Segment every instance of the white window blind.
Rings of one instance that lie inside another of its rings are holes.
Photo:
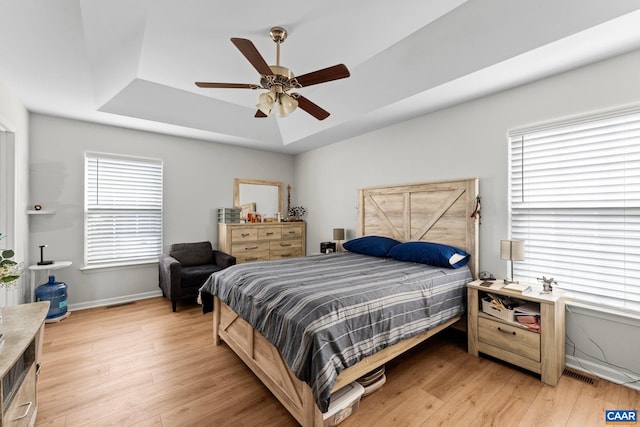
[[[101,154],[86,153],[85,166],[86,170],[85,203],[85,262],[86,266],[117,263],[131,263],[156,260],[162,251],[162,161],[120,157]]]
[[[640,312],[640,107],[622,110],[510,132],[510,194],[512,238],[525,240],[525,261],[514,263],[514,275],[521,280],[534,282],[542,276],[553,277],[558,283],[558,287],[572,291],[578,298]]]

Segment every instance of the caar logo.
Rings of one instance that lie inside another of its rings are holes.
[[[605,410],[605,418],[606,424],[629,425],[638,423],[637,414],[637,410]]]

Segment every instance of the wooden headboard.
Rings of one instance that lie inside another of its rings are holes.
[[[479,178],[472,179],[359,189],[359,236],[374,235],[386,236],[402,241],[428,241],[446,244],[463,249],[471,254],[469,265],[473,277],[477,278],[479,265],[478,234],[478,219],[471,216],[476,207],[476,198],[479,193]]]

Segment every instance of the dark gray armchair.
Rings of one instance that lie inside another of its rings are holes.
[[[159,286],[162,290],[163,296],[169,298],[172,303],[172,310],[176,312],[177,300],[197,297],[199,289],[213,272],[221,270],[236,263],[236,258],[221,251],[213,250],[210,242],[206,242],[172,244],[168,255],[163,253],[159,259]]]

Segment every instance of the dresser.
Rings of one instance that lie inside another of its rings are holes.
[[[281,259],[304,256],[306,255],[306,222],[272,222],[270,223],[241,223],[237,224],[223,223],[218,223],[218,250],[225,252],[235,257],[238,264],[255,261]]]
[[[37,408],[36,383],[44,329],[44,321],[49,308],[49,300],[34,303],[2,308],[2,319],[0,325],[0,332],[3,337],[0,347],[0,426],[31,426],[35,424]]]

